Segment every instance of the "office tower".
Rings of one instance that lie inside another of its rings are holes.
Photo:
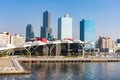
[[[34,38],[35,36],[34,35],[33,28],[31,24],[28,24],[26,28],[26,39],[29,40]]]
[[[65,15],[64,16],[64,17],[59,18],[58,21],[58,39],[60,40],[66,38],[72,38],[72,18],[67,14]]]
[[[99,37],[98,42],[98,48],[99,48],[101,52],[110,52],[108,51],[113,50],[114,47],[115,49],[115,41],[112,39],[108,37]]]
[[[52,29],[50,27],[50,13],[48,11],[44,11],[46,12],[43,12],[43,26],[41,28],[41,38],[45,38],[49,40],[53,39],[52,38]]]
[[[80,40],[83,41],[90,41],[95,43],[95,21],[87,20],[82,19],[84,20],[80,21]],[[85,48],[95,48],[95,44],[87,44],[86,43]]]

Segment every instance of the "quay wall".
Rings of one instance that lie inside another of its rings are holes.
[[[120,59],[96,59],[98,58],[94,59],[88,59],[90,58],[85,59],[73,58],[59,58],[61,59],[57,58],[49,58],[45,59],[35,58],[27,58],[25,59],[20,59],[20,61],[28,63],[34,63],[47,62],[120,62]]]

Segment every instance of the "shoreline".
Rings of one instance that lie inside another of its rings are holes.
[[[54,56],[48,57],[49,56],[45,57],[47,56],[39,57],[17,57],[13,56],[15,57],[11,57],[11,60],[9,56],[8,58],[10,59],[6,59],[0,60],[0,75],[18,75],[31,74],[32,72],[32,70],[27,66],[23,64],[26,63],[33,63],[37,64],[44,63],[52,63],[57,62],[55,63],[64,62],[120,62],[120,58],[113,58],[103,57],[105,58],[99,57],[90,57],[86,58],[82,57],[76,57],[72,58],[74,57],[67,58],[62,56],[60,56],[52,57]]]
[[[82,58],[84,57],[76,58],[70,58],[58,57],[60,58],[56,57],[52,58],[50,57],[44,58],[46,57],[42,57],[38,58],[40,57],[36,58],[33,57],[29,58],[22,58],[18,60],[26,63],[35,63],[48,62],[120,62],[120,58]]]

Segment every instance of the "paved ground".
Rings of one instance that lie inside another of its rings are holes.
[[[5,60],[0,60],[0,67],[14,67],[13,62],[12,64],[12,60],[7,60],[3,59]]]
[[[0,74],[20,74],[18,73],[22,74],[20,73],[25,73],[26,70],[22,67],[16,59],[8,58],[0,58]]]

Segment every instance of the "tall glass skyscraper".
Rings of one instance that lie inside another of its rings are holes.
[[[30,24],[28,24],[26,28],[26,39],[31,40],[29,39],[33,39],[35,37],[32,25]]]
[[[95,21],[87,20],[82,19],[84,20],[80,21],[80,40],[83,41],[88,41],[95,42],[96,41],[95,36]],[[86,48],[95,48],[95,44],[91,44],[90,46],[90,44],[86,44],[85,47]]]
[[[65,15],[64,16],[64,17],[59,18],[58,21],[58,39],[60,40],[66,38],[72,38],[72,18],[67,14]]]
[[[50,27],[50,13],[48,11],[44,11],[46,12],[43,12],[43,26],[41,28],[41,38],[45,38],[49,40],[53,39],[52,38],[52,29]]]

